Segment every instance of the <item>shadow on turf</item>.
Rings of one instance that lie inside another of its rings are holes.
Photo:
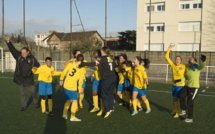
[[[27,102],[27,106],[29,106],[33,101],[32,95],[31,95]],[[38,83],[35,87],[36,93],[38,93],[39,85]],[[40,99],[41,99],[39,95],[39,101],[40,103]]]
[[[165,111],[169,113],[171,113],[171,109],[170,111],[169,109],[158,104],[154,102],[149,100],[150,104],[151,105],[155,106],[159,111]]]
[[[48,116],[46,122],[45,131],[44,129],[44,134],[53,134],[57,133],[61,134],[65,134],[67,130],[66,120],[62,118],[62,114],[64,106],[65,100],[64,92],[63,87],[61,87],[58,89],[56,89],[58,84],[58,80],[55,79],[52,84],[53,94],[53,111],[54,115],[52,116]]]

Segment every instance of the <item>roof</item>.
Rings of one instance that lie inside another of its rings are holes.
[[[73,41],[77,41],[82,40],[88,38],[92,36],[96,33],[99,35],[102,40],[103,40],[103,39],[97,31],[88,31],[86,32],[73,32],[72,35],[72,39]],[[47,38],[49,42],[49,39],[54,35],[55,35],[62,41],[71,41],[71,33],[65,33],[53,32],[52,34],[42,40],[45,41]]]

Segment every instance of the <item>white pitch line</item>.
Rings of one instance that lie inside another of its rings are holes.
[[[169,91],[155,90],[150,90],[152,89],[148,90],[149,91],[155,92],[166,93],[170,94],[173,93]],[[215,95],[211,95],[198,94],[198,96],[202,96],[211,97],[215,97]],[[4,78],[13,79],[12,77],[1,77],[0,75],[0,78]],[[86,86],[91,86],[92,88],[92,84],[86,84]],[[214,94],[215,92],[206,92],[205,90],[205,93],[213,93]],[[34,80],[37,81],[39,80]]]

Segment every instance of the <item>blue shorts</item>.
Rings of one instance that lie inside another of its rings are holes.
[[[146,89],[138,89],[138,88],[134,86],[133,91],[138,92],[139,95],[140,93],[140,96],[145,96],[146,94]]]
[[[133,91],[134,85],[130,85],[129,90],[131,97],[133,93]]]
[[[93,90],[98,90],[100,93],[101,85],[101,80],[99,80],[99,81],[95,79],[93,83],[92,91]]]
[[[39,95],[44,96],[48,95],[52,95],[52,84],[50,83],[48,83],[41,81],[39,83]]]
[[[86,82],[87,81],[83,80],[82,88],[85,88],[86,86]]]
[[[68,90],[64,88],[64,93],[67,101],[68,100],[78,100],[78,91],[77,90],[75,91]]]
[[[124,89],[124,83],[122,84],[118,84],[117,91],[117,92],[121,92],[124,91],[125,87]]]
[[[130,87],[130,83],[129,79],[126,79],[125,77],[124,82],[125,87]]]
[[[172,96],[175,98],[179,98],[179,96],[184,86],[178,86],[173,84],[172,87]]]

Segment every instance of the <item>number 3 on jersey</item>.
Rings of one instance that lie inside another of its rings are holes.
[[[76,69],[73,69],[71,73],[73,73],[68,75],[72,77],[73,75],[74,77],[75,72],[76,74]]]

